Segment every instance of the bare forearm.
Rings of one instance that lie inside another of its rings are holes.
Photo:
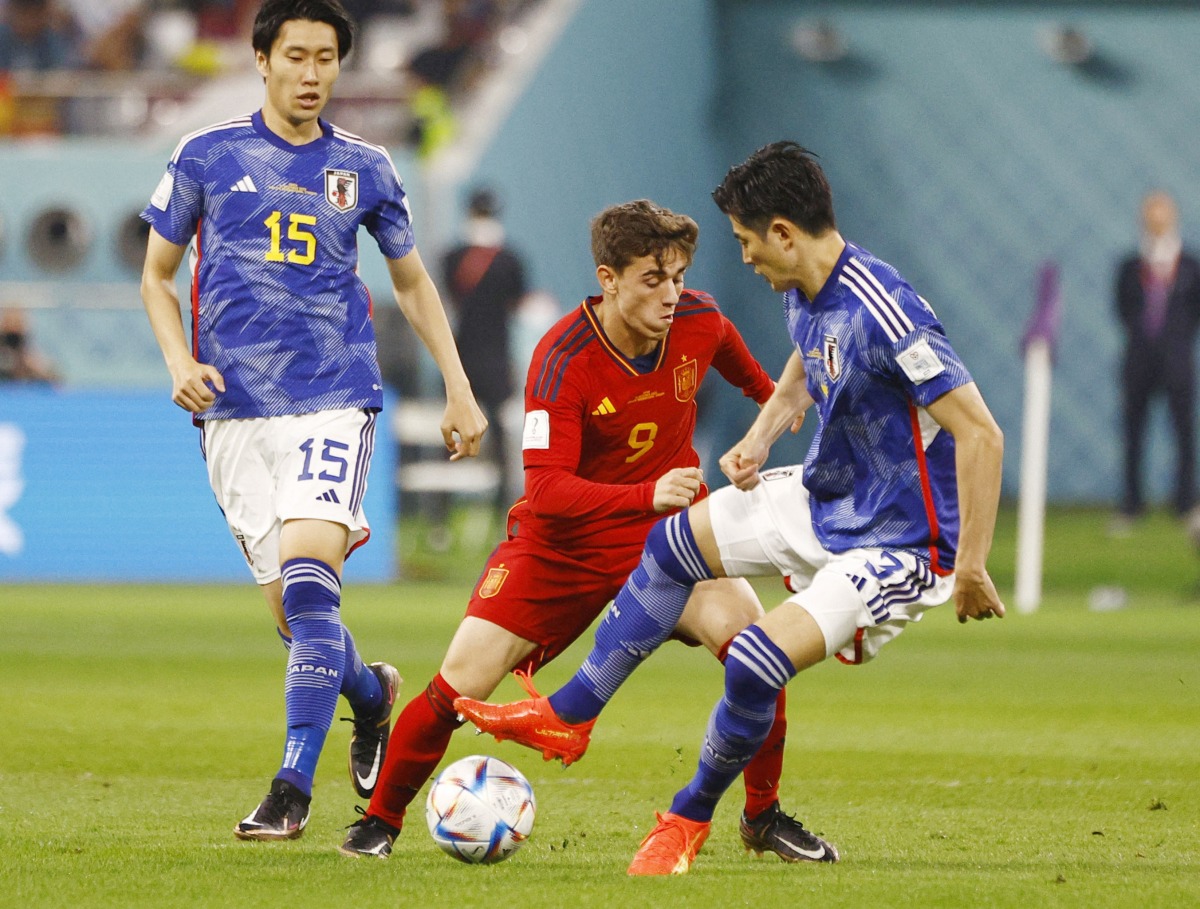
[[[420,340],[431,354],[443,378],[448,395],[459,394],[469,391],[469,386],[445,311],[432,281],[425,280],[406,292],[397,292],[396,297],[398,304]]]
[[[955,436],[957,484],[960,514],[960,527],[955,571],[961,575],[980,576],[986,571],[986,561],[991,548],[1000,495],[1003,451],[1003,439],[998,427],[980,426]]]
[[[147,275],[142,278],[141,294],[152,330],[169,368],[192,357],[189,344],[183,325],[178,296],[175,291],[173,278],[167,279]]]

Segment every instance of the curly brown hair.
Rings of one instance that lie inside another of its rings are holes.
[[[689,267],[694,256],[699,230],[697,223],[690,217],[675,213],[649,200],[639,199],[606,208],[593,218],[591,225],[591,242],[594,261],[597,267],[606,265],[620,272],[636,259],[645,256],[654,256],[660,263],[667,251],[673,249],[682,254]]]

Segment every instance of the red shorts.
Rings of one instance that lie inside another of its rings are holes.
[[[626,547],[590,553],[563,554],[541,542],[511,536],[492,553],[474,589],[466,614],[489,621],[524,639],[540,645],[521,665],[532,673],[559,655],[586,630],[614,597],[640,560],[641,548]]]

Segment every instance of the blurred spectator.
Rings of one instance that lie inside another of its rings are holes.
[[[1182,248],[1176,203],[1169,194],[1157,190],[1144,197],[1141,213],[1142,232],[1139,251],[1120,263],[1116,281],[1116,309],[1126,340],[1121,376],[1123,407],[1124,471],[1120,512],[1112,528],[1117,534],[1127,530],[1131,521],[1145,509],[1141,478],[1143,453],[1150,406],[1159,395],[1166,398],[1175,440],[1177,463],[1172,505],[1177,514],[1186,514],[1195,503],[1195,342],[1200,320],[1200,262]]]
[[[425,82],[451,92],[470,83],[478,67],[478,53],[492,35],[496,18],[496,9],[493,0],[442,0],[444,20],[444,31],[440,40],[418,52],[410,63],[410,70],[414,72]]]
[[[229,41],[245,39],[251,34],[254,18],[262,0],[182,0],[183,6],[190,9],[196,15],[198,35],[203,40]]]
[[[447,91],[433,79],[433,74],[427,74],[423,69],[424,65],[419,57],[409,63],[408,74],[411,83],[408,104],[410,118],[407,139],[420,158],[427,158],[454,138],[457,128]]]
[[[26,382],[57,383],[60,377],[49,361],[33,350],[24,310],[9,308],[0,310],[0,382]]]
[[[383,15],[404,16],[409,16],[415,13],[418,0],[343,0],[343,6],[355,21],[360,30],[368,26],[372,18]]]
[[[489,422],[485,443],[501,474],[495,509],[502,515],[518,493],[509,484],[510,447],[503,418],[503,405],[514,392],[514,367],[511,354],[511,323],[526,291],[525,270],[520,256],[506,245],[504,230],[499,220],[499,203],[491,189],[477,188],[470,195],[463,241],[445,256],[443,272],[446,295],[456,314],[455,336],[463,364],[476,398]]]
[[[72,38],[67,19],[57,10],[52,0],[7,0],[0,24],[0,71],[50,71],[69,67],[75,63]]]
[[[108,71],[128,71],[140,66],[145,50],[144,20],[148,12],[149,0],[64,0],[79,33],[79,53],[82,66],[89,69]]]

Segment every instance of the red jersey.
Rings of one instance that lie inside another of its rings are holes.
[[[539,540],[560,550],[589,551],[631,546],[640,551],[650,527],[661,516],[652,509],[656,480],[673,468],[700,466],[692,441],[696,420],[695,395],[710,366],[747,396],[762,404],[770,396],[775,384],[750,353],[740,334],[706,293],[685,289],[675,310],[673,324],[655,354],[635,362],[624,356],[605,335],[596,312],[603,300],[594,296],[556,323],[538,344],[532,359],[525,389],[525,427],[522,440],[527,495],[514,506],[509,518],[518,522],[517,535]]]

